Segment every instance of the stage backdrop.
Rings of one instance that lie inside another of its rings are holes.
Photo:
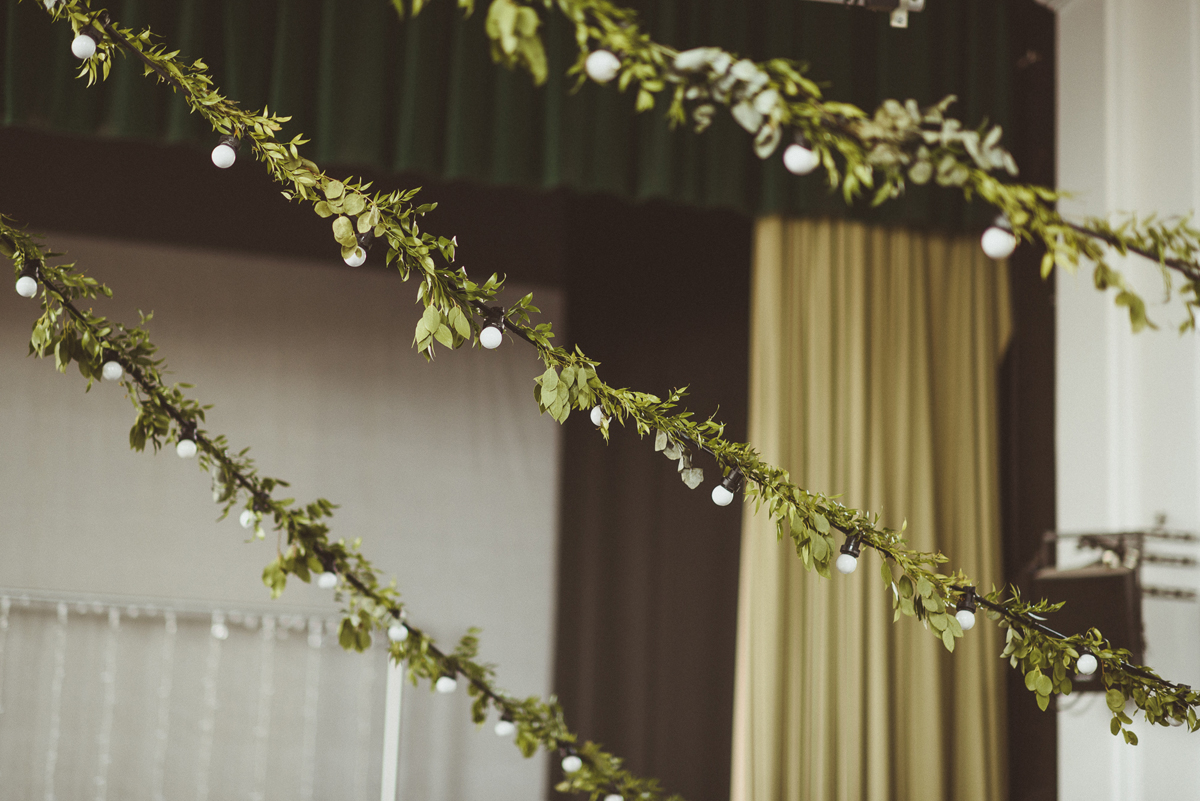
[[[36,304],[6,290],[0,298],[0,594],[12,596],[0,664],[0,798],[28,798],[96,783],[107,741],[113,798],[152,798],[157,770],[194,788],[204,754],[185,746],[200,736],[212,691],[214,744],[207,773],[213,799],[262,791],[266,798],[305,797],[295,752],[317,753],[319,773],[306,779],[321,798],[334,786],[345,797],[378,797],[384,666],[383,654],[339,654],[324,623],[338,612],[332,594],[294,581],[280,601],[269,604],[259,573],[274,556],[275,539],[250,544],[234,518],[217,523],[208,476],[170,451],[154,455],[129,452],[127,434],[134,412],[118,386],[103,383],[84,394],[85,382],[73,367],[61,376],[51,362],[24,358]],[[427,364],[410,346],[417,316],[413,288],[384,270],[178,249],[49,234],[46,241],[115,289],[116,299],[96,303],[99,313],[134,322],[139,309],[156,313],[150,329],[176,380],[196,384],[190,394],[217,405],[208,415],[210,431],[227,433],[234,449],[250,445],[263,473],[292,481],[285,494],[304,500],[322,495],[341,505],[333,522],[335,537],[360,538],[384,576],[395,575],[414,621],[451,646],[472,624],[483,627],[482,659],[500,664],[500,685],[517,694],[547,694],[551,688],[559,426],[538,414],[529,389],[538,364],[531,349],[511,340],[497,351],[463,350]],[[466,692],[445,696],[406,688],[400,762],[402,797],[528,799],[545,793],[545,760],[523,760],[513,745],[470,723]],[[160,610],[183,601],[231,613],[217,668],[211,669],[210,620],[182,616],[172,625]],[[73,602],[65,610],[19,604],[21,592],[121,601],[116,620]],[[157,757],[158,714],[130,715],[126,710],[151,702],[171,675],[165,757]],[[539,304],[557,324],[564,319],[555,291],[538,291]],[[172,672],[163,668],[168,639],[173,641]],[[265,785],[258,760],[271,767]],[[314,679],[312,653],[323,663]]]

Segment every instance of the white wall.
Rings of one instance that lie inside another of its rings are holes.
[[[1171,528],[1200,531],[1200,334],[1177,335],[1178,305],[1152,307],[1151,314],[1162,330],[1132,335],[1125,315],[1092,287],[1088,269],[1075,276],[1057,274],[1057,497],[1059,531],[1104,530],[1151,526],[1157,513],[1166,513]],[[1200,206],[1200,0],[1059,0],[1058,186],[1080,193],[1061,207],[1068,216],[1101,215],[1122,211],[1182,214]],[[1135,725],[1141,744],[1133,749],[1108,733],[1108,712],[1101,696],[1067,700],[1059,714],[1059,796],[1062,801],[1104,801],[1200,797],[1200,737],[1181,730]],[[1200,687],[1200,604],[1147,599],[1144,608],[1149,663],[1167,677]],[[1162,301],[1161,281],[1156,268],[1132,258],[1121,266],[1148,300]],[[1197,571],[1147,567],[1144,583],[1196,588],[1200,583]],[[1069,564],[1080,556],[1060,548],[1060,562]]]
[[[483,627],[482,660],[499,664],[499,684],[514,693],[547,695],[551,685],[559,426],[538,414],[530,389],[539,369],[532,349],[512,340],[495,352],[465,349],[427,363],[410,347],[417,315],[414,285],[402,283],[394,272],[49,235],[47,242],[113,288],[117,298],[97,304],[101,313],[133,322],[136,309],[155,310],[151,333],[178,380],[195,384],[193,396],[216,405],[207,418],[210,432],[227,434],[234,450],[249,444],[263,473],[293,482],[287,494],[302,501],[321,495],[341,505],[333,520],[334,536],[363,537],[363,549],[385,576],[396,576],[413,621],[450,646],[473,624]],[[208,601],[233,609],[267,603],[260,570],[273,556],[273,541],[247,544],[235,517],[217,524],[208,477],[172,452],[136,454],[127,447],[132,408],[118,387],[99,384],[87,394],[77,370],[56,374],[52,361],[24,358],[35,305],[7,290],[0,297],[0,588]],[[471,724],[465,691],[449,697],[408,689],[400,770],[404,797],[425,799],[538,798],[546,793],[543,759],[523,760],[513,745]],[[295,581],[273,608],[336,614],[331,594]],[[538,291],[539,307],[558,325],[562,306],[553,292]]]

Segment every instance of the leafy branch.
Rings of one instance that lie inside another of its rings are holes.
[[[714,457],[731,486],[745,481],[746,499],[768,510],[781,536],[790,536],[805,566],[828,578],[836,549],[835,531],[879,552],[884,583],[892,588],[896,613],[922,620],[949,651],[964,632],[950,609],[975,596],[971,580],[961,572],[939,573],[946,556],[911,550],[900,532],[880,526],[878,517],[792,485],[787,472],[763,462],[749,444],[726,441],[722,424],[678,409],[686,391],[676,390],[665,398],[606,385],[582,351],[553,346],[549,324],[530,325],[531,295],[504,309],[491,305],[504,284],[495,274],[479,285],[453,266],[456,241],[420,231],[417,218],[434,207],[413,205],[414,191],[369,194],[369,185],[331,178],[299,153],[303,137],[284,142],[275,136],[289,118],[244,111],[217,91],[202,61],[183,64],[149,33],[123,29],[85,0],[63,0],[49,7],[55,17],[97,35],[99,46],[80,72],[92,82],[106,77],[118,50],[132,55],[222,133],[248,143],[290,200],[311,203],[319,216],[332,219],[333,234],[347,258],[381,239],[404,281],[415,276],[424,310],[413,343],[426,358],[433,358],[437,344],[454,349],[474,340],[485,326],[499,324],[534,346],[546,368],[534,387],[539,408],[561,422],[574,410],[591,410],[605,438],[612,420],[655,438],[655,448],[677,462],[681,478],[693,489],[704,479],[692,456],[700,451]],[[948,101],[929,109],[887,100],[871,119],[853,106],[822,101],[819,90],[793,62],[776,60],[757,65],[710,48],[676,54],[638,31],[635,16],[601,0],[557,0],[558,8],[573,12],[582,56],[574,71],[587,68],[583,52],[593,40],[620,53],[622,86],[635,81],[652,96],[674,82],[673,111],[691,103],[693,121],[703,123],[702,106],[720,103],[759,138],[770,127],[759,154],[775,148],[785,126],[797,128],[848,200],[875,186],[877,203],[902,193],[906,180],[959,186],[1003,208],[1021,238],[1042,237],[1049,248],[1042,269],[1094,257],[1107,285],[1118,287],[1135,323],[1146,320],[1141,302],[1103,262],[1100,241],[1129,251],[1156,253],[1165,270],[1194,269],[1189,248],[1197,235],[1188,225],[1072,226],[1052,212],[1053,190],[1004,183],[990,173],[1016,170],[1010,155],[998,147],[999,129],[970,131],[943,115]],[[334,507],[321,499],[303,508],[270,499],[279,479],[258,478],[246,453],[228,455],[224,440],[196,432],[202,466],[211,470],[226,512],[240,502],[288,539],[263,577],[276,595],[292,574],[304,580],[321,568],[343,577],[348,600],[342,643],[361,648],[373,629],[403,613],[393,588],[381,588],[356,544],[330,543],[325,522]],[[166,389],[143,328],[127,329],[74,310],[73,301],[103,290],[68,269],[52,275],[22,233],[4,225],[18,271],[31,262],[50,285],[30,346],[39,356],[53,352],[61,370],[74,359],[91,381],[97,373],[97,349],[124,353],[139,414],[130,438],[134,448],[160,444],[202,422],[204,409],[185,399],[179,386]],[[999,625],[1009,630],[1009,657],[1041,699],[1071,689],[1065,673],[1086,648],[1098,659],[1106,688],[1134,702],[1151,722],[1184,721],[1195,731],[1198,694],[1128,663],[1128,653],[1111,647],[1096,631],[1064,638],[1038,623],[1037,614],[1050,608],[993,591],[983,601]],[[392,654],[409,660],[412,675],[433,679],[447,671],[467,676],[478,695],[476,718],[492,703],[518,718],[518,740],[560,749],[573,742],[552,702],[534,714],[490,689],[491,668],[474,663],[470,641],[448,656],[418,634]],[[567,789],[599,791],[608,786],[592,782],[613,759],[585,745],[586,769],[568,776]],[[505,14],[490,26],[532,36],[538,27]],[[1114,708],[1114,733],[1128,721]],[[494,0],[519,9],[517,0]]]
[[[1115,304],[1126,307],[1135,332],[1151,325],[1143,300],[1108,260],[1110,251],[1142,255],[1161,266],[1168,299],[1172,293],[1173,273],[1182,280],[1179,291],[1188,315],[1180,331],[1195,329],[1195,311],[1200,308],[1200,236],[1186,219],[1128,221],[1115,227],[1098,218],[1072,224],[1057,212],[1056,203],[1067,195],[1052,188],[1012,182],[1019,170],[1013,156],[1000,145],[1002,128],[984,123],[973,129],[947,114],[953,95],[926,107],[913,100],[886,99],[871,113],[849,103],[827,100],[803,62],[778,58],[757,62],[713,46],[681,51],[656,42],[640,27],[637,14],[608,0],[492,0],[486,25],[496,63],[528,69],[537,84],[545,82],[546,72],[538,13],[560,13],[574,26],[578,55],[568,74],[605,83],[614,80],[621,91],[635,87],[637,112],[655,109],[659,96],[667,96],[667,116],[672,125],[689,124],[699,133],[710,125],[719,106],[727,110],[736,123],[752,135],[755,153],[765,160],[790,138],[807,150],[805,172],[822,166],[830,191],[840,191],[848,204],[866,195],[874,206],[903,195],[908,184],[935,184],[960,190],[968,201],[977,196],[1002,213],[1016,238],[1045,248],[1041,267],[1044,278],[1057,266],[1074,271],[1082,261],[1093,262],[1093,278],[1098,290],[1115,289]],[[602,52],[616,57],[598,69],[589,69],[589,60]],[[416,15],[430,0],[414,0],[407,10]],[[469,16],[475,0],[457,0]],[[403,0],[392,0],[403,18],[407,9]]]

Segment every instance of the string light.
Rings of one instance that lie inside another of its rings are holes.
[[[591,79],[601,84],[608,83],[616,77],[621,65],[620,59],[614,54],[607,50],[596,50],[587,57],[585,64],[586,72]]]
[[[788,146],[783,153],[783,161],[787,170],[796,175],[808,175],[819,165],[820,160],[816,153],[811,149],[810,144],[803,134],[797,132],[794,143]]]
[[[715,504],[723,507],[731,504],[737,492],[741,485],[741,474],[740,470],[735,468],[722,481],[718,486],[714,487],[712,494],[712,499]]]
[[[124,370],[119,361],[117,361],[115,352],[105,349],[102,355],[103,360],[101,372],[102,379],[108,381],[120,381],[124,376]]]
[[[861,537],[858,535],[851,535],[846,538],[841,549],[840,554],[835,563],[837,570],[843,574],[848,574],[852,573],[856,570],[857,564],[861,551]]]
[[[457,687],[457,682],[456,678],[450,675],[443,675],[436,680],[435,687],[438,692],[444,694],[453,693]]]
[[[1079,674],[1091,676],[1098,667],[1098,660],[1091,652],[1084,652],[1077,661],[1076,668]]]
[[[486,321],[479,335],[480,344],[487,349],[496,349],[503,341],[503,331],[505,327],[504,310],[498,307],[489,307],[485,313]]]
[[[327,590],[334,589],[338,583],[338,577],[336,573],[329,571],[325,571],[318,576],[317,585],[320,589]]]
[[[180,458],[189,459],[194,457],[198,451],[195,439],[196,435],[196,427],[194,422],[189,422],[182,425],[176,448],[176,453]]]
[[[85,29],[72,41],[71,48],[73,55],[82,60],[88,60],[95,54],[100,40],[100,36],[94,29],[90,28]]]
[[[241,143],[240,136],[228,134],[220,137],[216,146],[213,150],[211,156],[213,164],[219,168],[226,169],[232,166],[236,161],[237,153]]]
[[[568,752],[561,762],[561,766],[564,772],[570,774],[577,772],[583,767],[583,761],[579,756],[572,752]]]
[[[624,801],[623,796],[615,793],[610,793],[604,797],[604,801]]]
[[[976,595],[974,587],[965,587],[956,605],[956,612],[955,617],[963,631],[969,631],[974,627],[976,620],[975,612],[976,608]]]
[[[505,715],[495,724],[494,731],[497,736],[506,737],[513,735],[516,731],[516,725],[511,718]]]
[[[35,296],[37,292],[38,282],[36,276],[36,268],[32,265],[27,264],[22,270],[20,276],[16,281],[15,288],[18,295],[25,298],[31,298]]]
[[[367,257],[367,253],[373,241],[373,234],[369,231],[364,233],[360,233],[356,235],[356,245],[349,252],[344,254],[343,258],[346,264],[352,267],[362,266],[365,262]]]
[[[600,405],[596,405],[590,412],[590,417],[592,424],[598,427],[602,426],[607,417],[604,413],[603,409]]]
[[[394,622],[387,630],[388,639],[392,642],[404,642],[409,637],[409,630],[402,622]]]
[[[998,215],[991,225],[983,234],[981,238],[981,246],[986,255],[995,260],[1004,259],[1010,256],[1014,251],[1018,241],[1013,232],[1012,226],[1006,215]]]

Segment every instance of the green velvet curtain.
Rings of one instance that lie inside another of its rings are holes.
[[[132,26],[148,24],[188,59],[203,57],[228,95],[248,107],[269,107],[294,117],[284,134],[304,133],[311,138],[310,152],[320,163],[420,173],[435,177],[538,188],[562,187],[734,209],[746,213],[841,214],[845,206],[814,177],[799,179],[786,174],[777,158],[758,162],[747,135],[724,116],[703,136],[668,128],[662,110],[634,116],[631,95],[591,85],[572,95],[573,81],[562,74],[574,56],[572,32],[553,14],[547,32],[551,78],[544,88],[492,64],[482,25],[487,3],[465,23],[449,0],[432,3],[417,19],[402,24],[386,0],[113,0],[106,4],[120,22]],[[1008,120],[1011,71],[1006,44],[1010,4],[1005,0],[940,0],[911,16],[909,29],[891,29],[885,14],[802,0],[640,0],[646,24],[658,39],[681,48],[715,43],[756,58],[783,56],[806,60],[832,97],[872,107],[883,97],[913,97],[928,103],[953,92],[964,99],[956,111],[969,124]],[[74,133],[208,144],[214,137],[168,89],[142,77],[141,70],[127,61],[117,66],[106,86],[91,89],[72,77],[78,65],[69,52],[70,28],[51,24],[37,1],[0,0],[3,123]],[[979,224],[987,210],[966,208],[951,190],[916,188],[907,200],[876,212],[857,208],[851,214],[876,220],[957,229]]]

